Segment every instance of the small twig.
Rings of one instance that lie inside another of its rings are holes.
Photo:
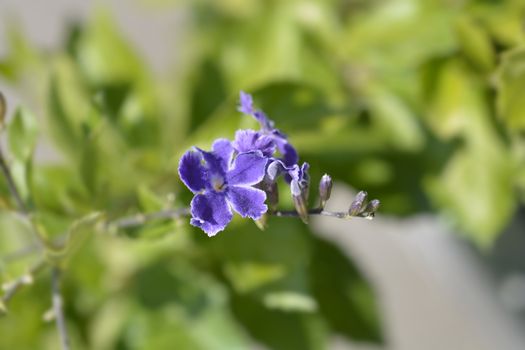
[[[318,208],[314,209],[310,209],[308,212],[309,215],[318,215],[322,216],[333,217],[341,219],[360,218],[372,218],[374,214],[366,213],[361,213],[357,215],[351,215],[347,212],[336,212],[328,211]],[[294,210],[285,211],[281,210],[270,212],[268,214],[273,216],[280,217],[299,217],[299,213]]]
[[[109,227],[115,227],[120,229],[133,227],[142,225],[146,223],[154,220],[167,219],[177,219],[186,216],[190,215],[190,208],[179,208],[177,209],[166,209],[161,211],[145,214],[139,214],[110,221],[104,226]]]
[[[24,258],[33,254],[34,253],[38,252],[41,246],[42,245],[34,243],[36,244],[31,244],[9,253],[2,257],[0,257],[0,262],[1,260],[4,264],[8,264]]]
[[[5,306],[20,289],[24,286],[32,283],[34,276],[38,274],[46,265],[46,260],[42,259],[33,264],[30,268],[26,273],[10,283],[5,286],[5,290],[4,294],[1,299],[2,304]]]
[[[64,350],[70,350],[70,344],[69,337],[67,331],[64,312],[63,307],[63,301],[60,289],[61,269],[55,265],[52,269],[52,299],[53,311],[59,336],[60,337],[61,347]]]
[[[7,185],[9,190],[16,202],[18,209],[22,214],[26,215],[28,214],[28,210],[18,190],[11,172],[4,156],[4,155],[2,150],[0,146],[0,168],[6,179]]]

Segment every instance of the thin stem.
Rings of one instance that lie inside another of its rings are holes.
[[[1,260],[4,264],[8,264],[24,258],[31,255],[36,252],[38,252],[38,251],[41,246],[40,244],[33,244],[26,246],[19,249],[13,252],[8,253],[4,256],[0,258],[0,262]]]
[[[52,300],[53,310],[55,318],[56,324],[60,339],[61,345],[62,350],[70,350],[70,344],[69,337],[67,331],[64,312],[63,307],[63,301],[60,289],[61,269],[55,265],[52,269]]]
[[[186,208],[171,209],[167,209],[157,212],[150,213],[146,214],[139,214],[131,216],[118,219],[111,221],[106,224],[107,227],[115,227],[120,229],[134,227],[139,226],[151,221],[163,219],[177,219],[186,216],[190,216],[190,208]]]
[[[354,217],[361,218],[370,218],[374,216],[367,213],[361,213],[357,215],[351,215],[347,212],[337,212],[327,211],[323,209],[319,208],[311,209],[308,212],[309,215],[317,215],[337,218],[342,219],[349,219]],[[268,214],[273,216],[280,217],[299,217],[299,213],[294,210],[285,211],[281,210],[270,212]]]
[[[8,188],[14,199],[20,212],[27,216],[28,210],[20,194],[14,181],[14,179],[5,159],[2,149],[0,147],[0,168],[6,179]]]
[[[27,273],[21,276],[14,281],[6,285],[4,294],[1,299],[2,304],[5,306],[12,298],[23,286],[28,285],[32,283],[35,276],[45,267],[46,263],[47,262],[43,259],[37,261],[34,265],[31,266]]]

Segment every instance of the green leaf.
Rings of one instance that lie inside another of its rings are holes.
[[[317,310],[318,306],[316,300],[310,296],[295,292],[291,291],[282,291],[280,292],[271,292],[264,295],[263,300],[264,305],[269,309],[272,309],[290,312],[313,312]]]
[[[137,190],[137,195],[140,207],[144,213],[158,211],[165,207],[166,203],[154,192],[150,188],[145,185],[140,185]]]
[[[34,247],[36,242],[32,230],[30,222],[24,217],[18,213],[12,211],[2,210],[0,213],[0,239],[0,285],[6,282],[11,281],[26,272],[28,267],[36,258],[30,255],[22,256],[17,256],[15,252],[19,252],[30,247]],[[14,257],[14,259],[9,259]]]
[[[23,199],[27,200],[30,199],[32,170],[32,157],[38,135],[36,121],[33,115],[25,109],[21,107],[17,109],[13,118],[9,123],[7,129],[9,150],[13,157],[10,167],[11,172],[13,176],[18,190]]]
[[[137,272],[133,277],[131,291],[143,310],[142,314],[135,313],[144,323],[140,325],[134,324],[137,320],[136,316],[131,317],[129,330],[140,328],[144,331],[134,336],[127,334],[127,343],[133,348],[168,348],[177,343],[177,348],[198,349],[243,349],[247,347],[247,339],[228,311],[228,301],[225,288],[211,277],[181,259],[168,258],[154,261]]]
[[[502,58],[501,64],[498,69],[497,76],[497,85],[498,89],[497,104],[499,114],[511,129],[516,130],[523,130],[525,127],[525,101],[523,98],[523,92],[525,89],[525,46],[521,46],[505,53]]]
[[[321,313],[333,330],[347,337],[352,340],[374,342],[382,342],[383,334],[381,321],[373,290],[364,277],[345,255],[339,249],[329,242],[316,238],[314,246],[314,252],[310,270],[313,294],[318,304]]]
[[[283,278],[286,274],[286,268],[280,264],[275,264],[251,262],[227,262],[224,267],[224,272],[226,276],[230,281],[236,291],[242,294],[250,292]]]
[[[234,314],[247,329],[251,336],[264,345],[271,349],[277,350],[300,349],[308,350],[321,349],[326,349],[328,332],[327,326],[319,315],[315,314],[299,312],[288,312],[268,309],[260,302],[249,297],[243,296],[244,297],[237,296],[232,300],[232,304]]]
[[[71,257],[85,242],[88,238],[94,234],[97,229],[97,225],[102,222],[104,216],[100,213],[91,213],[73,222],[67,230],[66,237],[64,243],[57,247],[51,244],[47,248],[47,256],[52,263],[59,265],[65,264]]]
[[[513,189],[514,175],[514,164],[509,152],[493,125],[488,104],[484,97],[483,84],[460,61],[452,60],[441,68],[429,115],[434,128],[445,138],[460,137],[462,141],[456,152],[450,159],[439,175],[427,178],[426,188],[435,204],[449,217],[453,219],[473,241],[481,247],[488,247],[506,225],[514,210],[515,196]]]
[[[35,118],[29,111],[21,107],[16,110],[16,111],[8,126],[7,133],[8,131],[8,142],[11,153],[16,159],[22,162],[27,162],[32,156],[37,137],[37,126]]]
[[[464,52],[468,59],[472,61],[478,68],[484,72],[488,72],[493,69],[495,62],[495,56],[489,36],[487,32],[471,18],[464,16],[456,21],[456,29],[460,43]]]

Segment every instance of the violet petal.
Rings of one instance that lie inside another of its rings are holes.
[[[184,184],[194,193],[198,193],[206,187],[206,169],[203,167],[201,154],[197,152],[191,151],[187,151],[182,157],[179,163],[179,167],[178,169],[179,175]]]
[[[263,157],[261,152],[255,151],[257,152],[243,153],[239,154],[234,161],[232,169],[226,174],[226,182],[230,185],[254,185],[260,182],[263,178],[265,174],[265,169],[267,162],[267,158]]]
[[[234,210],[244,217],[249,217],[256,220],[260,218],[267,210],[267,207],[264,203],[266,199],[266,195],[264,191],[252,187],[234,186],[229,186],[227,193],[227,197]]]
[[[232,212],[226,201],[226,197],[223,193],[208,192],[205,194],[197,194],[193,199],[191,203],[191,210],[192,218],[190,221],[191,225],[199,227],[211,237],[224,229],[231,220],[233,216]]]

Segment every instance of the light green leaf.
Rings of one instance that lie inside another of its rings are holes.
[[[7,129],[9,150],[13,157],[10,168],[19,192],[23,199],[27,200],[30,196],[31,179],[32,171],[32,157],[37,138],[37,126],[35,118],[30,112],[20,106],[15,113],[14,117],[9,123]]]
[[[225,274],[232,284],[235,290],[240,293],[246,293],[257,289],[265,285],[276,281],[285,276],[286,272],[284,266],[277,264],[267,264],[252,262],[234,263],[225,263],[224,270]]]
[[[471,18],[464,16],[456,21],[456,29],[459,41],[466,56],[480,69],[485,72],[487,72],[493,69],[495,61],[495,56],[489,36],[487,32]]]
[[[27,110],[25,108],[19,107],[16,111],[14,117],[9,123],[7,133],[8,131],[8,143],[11,154],[18,160],[22,162],[26,162],[31,158],[35,145],[37,137],[37,124],[34,116]]]
[[[483,97],[483,84],[458,61],[451,61],[442,68],[434,96],[434,103],[430,116],[432,125],[444,137],[459,136],[464,141],[438,177],[433,177],[427,183],[427,188],[434,203],[459,225],[468,236],[481,247],[487,247],[492,243],[507,223],[514,209],[515,196],[512,188],[514,179],[513,162],[509,153],[490,120],[489,108]]]
[[[64,243],[58,248],[51,245],[49,245],[46,253],[51,262],[55,264],[64,264],[84,243],[89,237],[94,234],[97,229],[97,225],[102,222],[104,216],[100,213],[91,213],[80,219],[79,219],[71,224],[67,231]]]
[[[274,292],[266,294],[263,298],[263,303],[267,308],[272,309],[280,310],[289,312],[293,311],[298,312],[312,312],[317,311],[318,308],[316,300],[310,296],[291,291],[282,291],[280,292]]]
[[[498,89],[497,104],[499,114],[511,129],[522,130],[525,128],[525,100],[523,97],[523,91],[525,91],[525,46],[521,46],[505,53],[502,58],[502,62],[498,69],[497,76],[497,85]]]

